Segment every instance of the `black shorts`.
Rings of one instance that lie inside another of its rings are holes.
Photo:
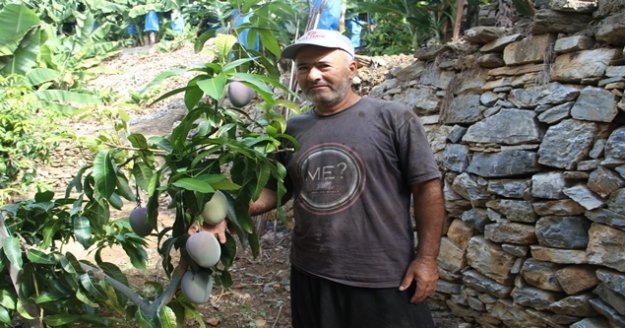
[[[424,302],[417,304],[410,303],[410,299],[414,292],[414,286],[407,291],[401,292],[396,288],[365,288],[348,286],[330,281],[304,272],[292,267],[291,274],[291,304],[293,328],[426,328],[435,327],[430,310]]]

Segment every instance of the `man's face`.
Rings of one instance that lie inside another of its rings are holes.
[[[298,82],[305,96],[311,100],[318,107],[326,107],[336,105],[346,97],[350,91],[352,81],[356,68],[356,64],[350,59],[348,54],[341,50],[311,46],[304,48],[298,52],[295,58]]]

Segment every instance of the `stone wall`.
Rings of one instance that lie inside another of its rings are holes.
[[[431,300],[432,305],[447,307],[455,314],[485,327],[625,327],[625,97],[625,11],[596,20],[587,5],[567,6],[558,1],[559,10],[540,9],[525,33],[513,33],[500,28],[480,26],[467,31],[462,42],[419,52],[413,65],[392,71],[389,79],[371,89],[369,96],[401,101],[414,108],[424,123],[444,177],[444,190],[448,215],[439,261],[442,276],[436,294]]]

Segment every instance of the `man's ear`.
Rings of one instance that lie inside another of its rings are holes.
[[[348,68],[350,72],[350,77],[352,77],[352,78],[356,75],[357,67],[358,69],[358,64],[356,60],[354,60],[356,59],[352,60],[348,67]]]

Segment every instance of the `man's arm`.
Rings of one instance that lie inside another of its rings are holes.
[[[250,204],[249,212],[251,216],[262,214],[276,208],[277,204],[277,195],[275,191],[267,188],[263,188],[260,195],[258,199]]]
[[[429,296],[436,288],[436,284],[438,279],[438,272],[437,259],[439,251],[443,225],[445,216],[444,200],[441,185],[439,178],[412,185],[412,192],[414,204],[414,211],[418,240],[418,244],[415,259],[411,262],[400,288],[400,290],[407,290],[414,280],[416,283],[416,289],[415,293],[411,299],[411,303],[419,303]]]

